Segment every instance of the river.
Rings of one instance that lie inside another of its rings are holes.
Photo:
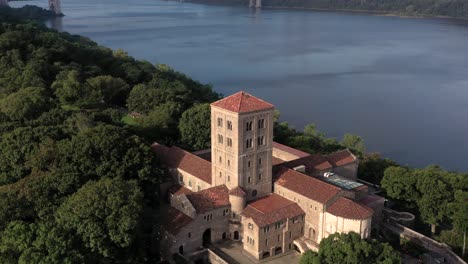
[[[337,12],[319,12],[300,10],[268,9],[256,10],[243,7],[216,6],[157,0],[63,0],[62,7],[66,17],[52,24],[62,30],[86,36],[105,46],[124,49],[136,58],[169,65],[202,82],[213,84],[215,90],[227,95],[242,89],[273,103],[281,113],[281,118],[300,130],[308,123],[314,123],[328,136],[340,138],[346,133],[358,134],[364,138],[368,151],[378,152],[403,164],[418,167],[436,163],[449,170],[468,171],[468,21],[444,19],[416,19]],[[24,2],[11,2],[13,6],[34,4],[45,7],[47,0]]]

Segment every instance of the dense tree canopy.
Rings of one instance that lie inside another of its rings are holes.
[[[182,114],[181,121],[179,125],[179,129],[181,136],[182,142],[188,145],[192,149],[198,150],[203,149],[209,148],[211,144],[210,139],[211,128],[210,117],[211,113],[209,104],[199,104],[189,109]]]
[[[0,8],[0,64],[0,263],[156,263],[159,255],[155,250],[159,200],[158,185],[166,175],[150,147],[153,142],[181,144],[178,128],[182,113],[195,105],[212,102],[220,97],[209,86],[202,84],[164,65],[155,66],[145,61],[137,61],[121,50],[116,51],[100,46],[86,38],[57,32],[35,23],[26,23],[22,18],[37,19],[42,16],[41,9],[27,7],[29,11]],[[136,107],[129,110],[141,111],[144,115],[131,125],[124,121],[128,113],[127,105]]]

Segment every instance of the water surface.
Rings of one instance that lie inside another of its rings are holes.
[[[306,123],[316,123],[319,129],[328,135],[339,138],[348,132],[363,136],[369,151],[376,151],[401,163],[419,167],[440,163],[445,169],[468,171],[468,22],[457,20],[431,19],[413,19],[333,12],[320,12],[293,10],[252,10],[247,8],[203,5],[155,0],[64,0],[62,4],[65,17],[53,25],[66,31],[87,36],[101,44],[115,49],[124,48],[130,55],[156,63],[165,63],[203,82],[212,83],[216,90],[227,95],[242,89],[271,102],[281,111],[283,119],[301,130]],[[25,2],[45,6],[47,0]],[[14,5],[23,5],[15,1]]]

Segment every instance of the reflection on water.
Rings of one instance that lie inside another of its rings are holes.
[[[415,166],[439,164],[448,169],[468,170],[468,22],[461,20],[435,19],[408,19],[359,14],[272,9],[255,9],[191,4],[172,1],[146,0],[63,0],[64,18],[50,23],[51,27],[86,36],[113,49],[122,48],[137,58],[170,65],[203,82],[212,83],[217,91],[230,94],[242,89],[272,102],[282,112],[282,119],[299,128],[312,121],[328,135],[340,138],[347,132],[362,135],[369,151],[377,151],[404,164]],[[11,2],[16,6],[26,3],[47,6],[47,1]]]
[[[61,17],[56,17],[47,21],[47,26],[56,30],[60,32],[64,31],[63,30],[63,18]]]

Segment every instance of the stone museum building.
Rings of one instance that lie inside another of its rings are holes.
[[[260,260],[292,251],[316,250],[321,240],[336,232],[356,232],[363,238],[368,238],[376,222],[380,221],[384,198],[369,193],[367,186],[357,181],[358,159],[348,150],[342,150],[326,156],[318,154],[309,154],[273,141],[274,106],[245,92],[239,92],[211,104],[211,149],[191,153],[175,146],[169,147],[156,143],[152,146],[155,153],[173,177],[173,185],[167,189],[170,205],[167,211],[164,229],[164,249],[168,254],[179,253],[183,255],[200,249],[208,244],[226,240],[238,241],[242,243],[244,251],[254,259]]]

